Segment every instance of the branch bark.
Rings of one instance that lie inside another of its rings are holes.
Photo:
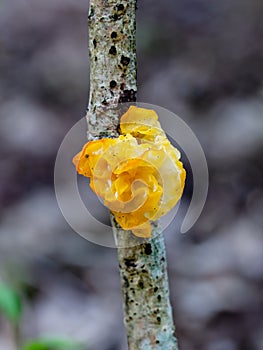
[[[136,52],[135,47],[136,21],[135,17],[136,0],[123,0],[117,4],[116,0],[90,0],[89,21],[90,82],[90,97],[87,115],[88,129],[88,139],[92,140],[104,137],[117,137],[119,120],[121,110],[120,106],[125,102],[136,102]],[[170,302],[165,247],[163,236],[158,223],[153,224],[152,238],[146,241],[139,241],[131,232],[122,230],[112,215],[111,220],[118,250],[118,256],[125,315],[124,320],[127,331],[129,350],[150,350],[154,349],[177,350],[177,343],[174,333],[174,327]]]
[[[105,137],[114,137],[118,136],[117,128],[119,121],[119,112],[118,107],[119,103],[130,102],[136,102],[136,60],[135,37],[135,29],[136,23],[135,18],[136,0],[125,0],[118,4],[115,0],[90,0],[89,21],[90,79],[90,96],[87,116],[88,124],[88,138],[91,139]]]

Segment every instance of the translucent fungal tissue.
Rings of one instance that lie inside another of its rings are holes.
[[[121,135],[117,138],[104,138],[86,143],[78,154],[72,159],[78,173],[90,179],[90,186],[95,193],[103,199],[105,205],[111,210],[120,226],[125,230],[131,230],[135,236],[146,238],[151,237],[151,223],[169,212],[181,198],[183,192],[186,173],[180,160],[180,152],[170,143],[160,125],[156,111],[133,106],[120,118],[120,127]]]

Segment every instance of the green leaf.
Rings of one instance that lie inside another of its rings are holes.
[[[14,323],[18,323],[20,319],[22,311],[22,303],[20,298],[18,294],[11,288],[3,284],[0,284],[0,313],[4,314],[10,321]]]
[[[36,339],[28,342],[23,346],[22,350],[84,350],[84,348],[82,344],[66,339],[55,338],[53,339],[48,339],[42,338],[44,339]]]

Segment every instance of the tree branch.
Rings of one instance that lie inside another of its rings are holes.
[[[135,15],[136,1],[132,0],[125,0],[118,4],[115,0],[90,0],[89,23],[90,73],[90,97],[87,117],[88,121],[89,135],[89,139],[118,136],[117,129],[119,121],[119,113],[117,108],[119,103],[132,102],[136,101],[136,61],[135,38]]]
[[[117,129],[121,112],[120,105],[125,102],[136,102],[136,56],[135,45],[136,23],[135,18],[136,0],[124,0],[118,3],[114,0],[90,0],[89,23],[90,73],[90,97],[87,115],[89,140],[105,137],[118,137]],[[129,350],[147,350],[154,349],[177,350],[177,343],[174,334],[174,329],[171,306],[170,304],[165,247],[162,232],[157,223],[153,225],[152,239],[139,241],[130,231],[124,231],[111,215],[112,224],[118,249],[118,255],[125,315],[124,320],[127,331]]]

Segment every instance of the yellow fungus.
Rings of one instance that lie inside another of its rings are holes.
[[[184,187],[186,173],[180,160],[180,153],[168,140],[158,121],[158,117],[155,111],[131,106],[127,112],[121,117],[120,124],[121,135],[117,138],[112,139],[106,138],[86,143],[82,150],[73,158],[73,162],[79,174],[89,177],[91,189],[104,200],[104,204],[113,212],[117,221],[124,230],[131,230],[137,237],[151,238],[151,226],[150,222],[158,219],[170,211],[181,198]]]

